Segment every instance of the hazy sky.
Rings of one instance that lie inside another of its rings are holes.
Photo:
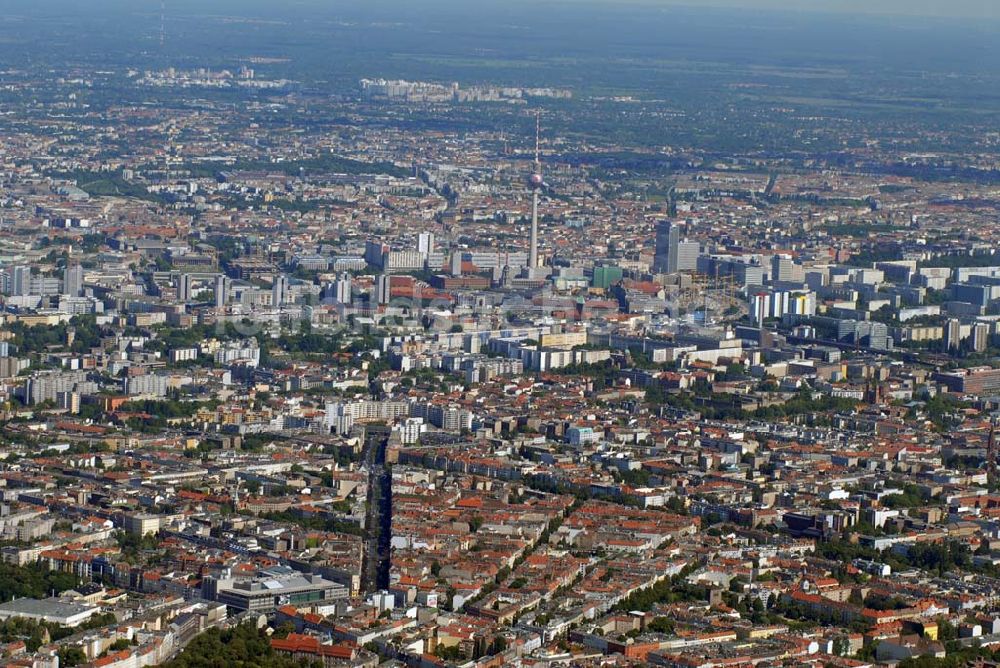
[[[777,10],[845,13],[968,18],[1000,22],[1000,0],[415,0],[301,0],[283,0],[279,4],[269,0],[166,0],[168,10],[183,11],[193,8],[210,12],[228,12],[268,10],[292,7],[308,10],[315,7],[328,11],[340,8],[376,8],[384,10],[401,5],[411,8],[423,2],[435,5],[457,5],[466,11],[475,6],[510,7],[512,11],[524,5],[540,4],[552,7],[571,7],[585,4],[624,7],[635,5],[668,7],[672,6]],[[78,0],[0,0],[0,4],[22,9],[26,7],[55,10],[62,6],[77,10],[91,11],[102,8],[112,11],[121,11],[125,9],[158,11],[160,0],[88,0],[83,3]]]
[[[957,16],[979,18],[1000,19],[1000,1],[996,0],[584,0],[594,2],[609,3],[613,2],[670,5],[707,6],[820,11],[855,12],[935,16]],[[562,0],[562,2],[573,2],[581,0]]]

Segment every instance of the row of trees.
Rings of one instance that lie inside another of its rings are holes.
[[[17,346],[21,355],[44,352],[49,348],[55,346],[65,346],[69,329],[73,328],[75,332],[74,343],[68,348],[73,352],[85,352],[99,345],[104,332],[96,323],[96,318],[91,315],[83,315],[72,318],[68,323],[61,323],[54,325],[41,325],[27,326],[21,322],[15,322],[8,325],[9,331],[13,334],[12,343]]]
[[[814,398],[810,390],[802,390],[791,399],[783,404],[778,404],[759,408],[752,413],[755,418],[767,420],[772,420],[810,413],[833,411],[852,411],[858,403],[853,399],[839,398],[824,396]]]
[[[218,668],[224,666],[238,666],[242,668],[321,668],[322,662],[318,660],[306,662],[275,652],[266,636],[251,625],[244,624],[231,629],[220,630],[213,628],[195,638],[179,656],[164,665],[164,668]]]
[[[364,531],[359,524],[350,521],[329,516],[318,516],[306,517],[287,511],[271,512],[263,514],[261,518],[277,522],[292,523],[305,529],[356,535],[364,535]]]
[[[116,617],[111,613],[101,613],[93,616],[84,623],[76,627],[65,627],[53,623],[36,621],[23,618],[13,617],[0,622],[0,642],[11,642],[19,639],[24,640],[28,650],[34,652],[44,644],[61,640],[81,631],[105,627],[116,622]],[[75,652],[67,651],[67,658],[60,665],[77,665],[72,662],[72,657],[78,656]],[[76,648],[66,648],[70,650]]]
[[[709,587],[687,582],[686,578],[697,566],[690,565],[679,573],[652,586],[634,592],[616,606],[614,610],[623,611],[650,611],[655,605],[682,602],[707,602],[709,598]]]
[[[972,566],[972,554],[967,545],[954,540],[937,543],[916,543],[908,546],[904,554],[891,551],[882,553],[845,540],[820,542],[817,546],[823,557],[844,563],[848,563],[858,558],[886,563],[895,570],[905,570],[909,568],[917,568],[941,574],[954,569],[967,569]]]
[[[8,601],[14,598],[44,598],[74,588],[79,585],[79,580],[74,575],[50,570],[39,563],[21,566],[0,562],[0,600]]]
[[[163,400],[138,400],[128,402],[122,405],[121,410],[125,412],[145,413],[164,420],[176,418],[190,418],[202,408],[214,408],[220,403],[216,400],[206,402],[180,401],[175,398]]]

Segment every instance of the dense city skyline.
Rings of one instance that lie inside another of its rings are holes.
[[[7,0],[0,24],[0,662],[14,668],[557,668],[995,668],[1000,659],[1000,88],[997,7],[975,2],[716,0],[370,1]]]

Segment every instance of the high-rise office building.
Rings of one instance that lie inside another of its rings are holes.
[[[182,302],[188,302],[192,300],[193,279],[191,275],[185,273],[180,275],[178,283],[178,299]]]
[[[77,264],[66,267],[64,271],[63,288],[63,294],[73,297],[78,297],[82,295],[84,284],[84,272],[82,266]]]
[[[417,248],[418,252],[424,255],[428,255],[434,251],[435,243],[435,235],[430,232],[419,233]]]
[[[944,328],[944,344],[945,350],[950,351],[959,350],[961,341],[961,325],[959,319],[953,319],[948,320]]]
[[[375,302],[381,305],[385,305],[389,303],[391,296],[391,276],[383,274],[376,277],[375,286]]]
[[[981,353],[985,351],[989,346],[991,334],[991,326],[987,323],[981,322],[973,324],[972,333],[972,343],[971,347],[974,352]]]
[[[216,275],[214,293],[216,308],[224,308],[228,302],[231,284],[231,280],[228,276],[221,274],[217,276]]]
[[[677,223],[667,220],[658,223],[656,230],[655,253],[653,267],[653,271],[657,273],[676,273],[678,269],[678,248],[680,241],[680,229]]]
[[[606,289],[622,280],[624,275],[622,268],[617,266],[596,266],[593,271],[593,277],[591,281],[591,286],[602,289]]]
[[[32,272],[30,267],[18,266],[11,269],[10,293],[15,296],[26,296],[30,294]]]
[[[677,271],[682,272],[696,272],[698,259],[701,251],[699,243],[695,241],[686,240],[679,242],[677,249]]]
[[[756,325],[761,326],[770,315],[771,311],[771,296],[769,292],[761,291],[752,294],[749,299],[750,311]]]
[[[289,279],[283,274],[274,277],[272,288],[272,306],[279,307],[287,303],[289,296]]]
[[[389,246],[379,241],[373,240],[367,240],[365,246],[364,259],[369,266],[379,268],[383,268],[385,261],[385,256],[390,250]]]
[[[773,282],[804,282],[804,270],[802,266],[795,263],[794,259],[788,255],[773,255],[771,261],[771,269],[770,280]]]
[[[335,303],[342,305],[349,305],[352,300],[352,281],[350,275],[346,274],[342,274],[337,280],[330,284],[329,291],[329,295]]]

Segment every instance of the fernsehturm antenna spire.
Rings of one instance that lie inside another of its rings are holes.
[[[534,173],[529,177],[528,184],[532,192],[532,211],[528,267],[530,271],[538,267],[538,214],[539,192],[544,185],[543,177],[541,172],[540,149],[540,115],[536,113],[536,135],[535,152]]]

